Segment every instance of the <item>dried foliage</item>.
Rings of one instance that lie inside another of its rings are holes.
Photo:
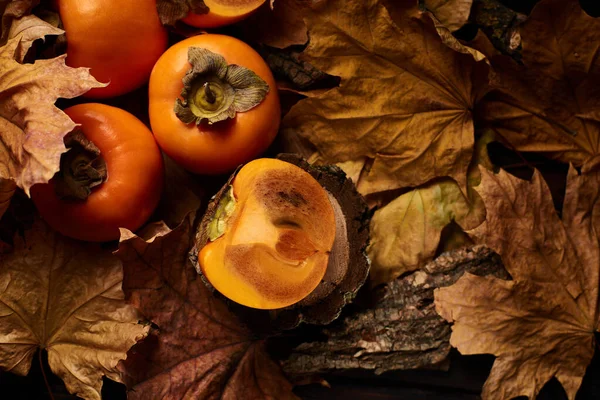
[[[124,290],[130,302],[135,306],[157,327],[146,340],[133,348],[128,358],[121,366],[124,380],[129,389],[129,398],[134,399],[158,398],[162,399],[205,398],[272,400],[296,399],[278,364],[265,353],[264,341],[256,338],[228,309],[224,303],[216,299],[199,277],[188,258],[188,252],[192,244],[191,224],[186,220],[181,226],[169,232],[164,226],[156,225],[146,232],[147,241],[124,230],[117,255],[124,263]]]
[[[484,399],[509,399],[522,395],[534,398],[549,379],[555,377],[561,382],[570,399],[574,399],[586,369],[593,355],[595,346],[594,331],[598,330],[598,295],[600,280],[600,251],[598,231],[600,215],[600,172],[596,171],[580,174],[572,167],[568,179],[562,219],[556,214],[549,190],[539,173],[535,173],[531,182],[523,181],[504,172],[498,175],[482,170],[482,184],[476,189],[486,203],[487,213],[486,223],[468,233],[478,242],[486,244],[499,253],[513,281],[504,281],[489,277],[466,275],[453,286],[437,291],[435,299],[438,312],[446,319],[454,322],[451,344],[464,354],[493,353],[497,358],[482,393]]]
[[[103,86],[90,75],[87,68],[70,68],[65,65],[65,55],[49,60],[38,60],[32,64],[21,64],[22,59],[28,48],[34,40],[47,34],[56,34],[61,31],[35,17],[23,17],[26,19],[13,21],[15,37],[9,38],[8,42],[0,48],[0,178],[13,180],[28,194],[32,184],[46,182],[58,171],[61,154],[66,151],[62,138],[76,126],[54,103],[59,97],[66,98],[76,97],[95,87]]]
[[[138,323],[141,317],[135,308],[125,303],[121,286],[123,277],[121,264],[118,259],[98,246],[74,241],[60,236],[38,220],[31,230],[27,231],[24,238],[15,236],[13,252],[0,255],[0,334],[0,368],[23,376],[28,373],[36,351],[47,350],[50,369],[63,380],[69,391],[85,399],[101,399],[102,375],[121,382],[117,364],[126,357],[126,352],[139,340],[147,335],[148,327]]]

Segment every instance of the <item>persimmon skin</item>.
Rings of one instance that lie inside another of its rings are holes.
[[[92,89],[84,95],[90,98],[107,98],[127,93],[145,84],[155,63],[167,46],[167,32],[160,22],[155,1],[145,0],[58,0],[60,16],[66,33],[67,43],[67,65],[74,67],[89,67],[92,75],[101,82],[110,84],[106,87]]]
[[[276,83],[270,70],[260,55],[244,42],[228,36],[213,34],[204,34],[186,39],[172,46],[163,54],[154,67],[150,78],[149,89],[149,113],[152,130],[160,147],[168,155],[177,163],[192,172],[200,174],[219,174],[228,172],[256,157],[267,149],[274,139],[278,131],[280,119],[280,106]],[[223,56],[228,64],[237,64],[252,70],[269,85],[269,92],[260,104],[246,112],[237,113],[234,118],[212,124],[185,124],[176,116],[173,110],[176,99],[180,97],[183,86],[182,79],[190,67],[188,60],[188,47],[202,47]]]
[[[256,11],[266,0],[260,0],[255,2],[249,6],[236,8],[237,7],[223,7],[212,3],[219,3],[209,0],[204,2],[211,10],[206,14],[196,14],[191,12],[181,21],[189,25],[200,28],[216,28],[236,23],[246,18]]]
[[[35,184],[31,190],[31,196],[40,214],[52,228],[66,236],[80,240],[100,242],[118,239],[120,235],[119,228],[125,228],[134,231],[146,222],[158,204],[164,182],[163,162],[161,152],[148,128],[133,115],[121,109],[103,104],[91,103],[77,105],[66,109],[65,113],[75,122],[81,124],[82,133],[98,147],[107,167],[108,178],[105,182],[93,189],[89,197],[82,201],[60,200],[55,193],[53,180],[46,184]]]

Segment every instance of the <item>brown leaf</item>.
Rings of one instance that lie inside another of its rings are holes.
[[[509,399],[521,395],[535,398],[542,386],[555,376],[565,389],[570,399],[574,399],[586,369],[594,353],[594,331],[598,329],[598,291],[600,272],[599,224],[600,220],[600,171],[579,176],[575,169],[571,167],[568,179],[562,221],[555,212],[551,195],[539,172],[535,173],[531,182],[523,181],[504,172],[496,175],[481,168],[482,182],[477,189],[487,206],[487,221],[469,233],[477,243],[484,243],[500,254],[507,269],[514,280],[508,281],[466,275],[454,285],[436,292],[435,299],[437,310],[447,321],[455,321],[451,342],[463,354],[493,354],[497,357],[482,394],[483,399]]]
[[[441,23],[451,31],[455,31],[459,29],[467,23],[473,2],[473,0],[424,0],[425,7],[434,14]]]
[[[264,5],[252,15],[240,24],[241,28],[244,33],[244,38],[278,48],[283,48],[294,45],[302,45],[308,42],[307,28],[304,22],[303,17],[307,9],[316,0],[279,0],[276,2],[271,1],[270,6]]]
[[[199,209],[206,194],[206,189],[198,182],[198,177],[183,169],[167,156],[163,155],[165,170],[165,183],[159,204],[156,211],[156,216],[166,223],[169,227],[175,227],[181,223],[190,213],[194,213]]]
[[[482,117],[483,121],[491,126],[517,150],[541,152],[554,158],[579,165],[600,153],[600,89],[600,63],[597,56],[600,37],[600,20],[589,16],[581,8],[578,0],[544,0],[537,4],[521,30],[523,48],[522,52],[524,67],[520,67],[507,57],[498,57],[493,60],[498,74],[496,82],[497,90],[486,97],[477,111]]]
[[[8,34],[8,38],[15,38],[21,35],[21,41],[19,44],[15,58],[18,62],[22,63],[28,51],[35,40],[42,38],[42,39],[47,35],[60,35],[64,33],[64,31],[39,18],[34,15],[27,15],[13,21]]]
[[[125,269],[124,289],[130,301],[157,326],[157,330],[132,350],[127,360],[121,365],[125,382],[129,389],[129,397],[133,399],[179,399],[183,398],[268,400],[296,399],[291,390],[291,386],[283,376],[278,365],[265,353],[263,341],[255,339],[250,331],[231,314],[225,304],[215,298],[196,273],[188,258],[192,237],[189,221],[185,220],[179,227],[167,233],[163,231],[146,241],[123,229],[118,255],[124,261]]]
[[[117,367],[119,360],[124,359],[129,348],[147,334],[148,328],[138,324],[140,316],[133,307],[125,303],[121,285],[123,276],[121,262],[111,254],[101,250],[99,246],[70,240],[57,234],[39,220],[33,228],[25,233],[25,237],[15,236],[14,251],[0,256],[0,368],[21,375],[26,375],[30,369],[33,355],[39,348],[47,350],[50,368],[57,375],[62,378],[70,392],[86,399],[101,399],[102,375],[120,382],[120,377]]]
[[[32,12],[32,9],[39,4],[40,0],[0,0],[0,12],[1,16],[0,37],[0,46],[5,45],[8,38],[8,33],[14,19],[18,19]]]
[[[38,60],[33,64],[21,64],[14,58],[19,55],[18,48],[22,45],[23,33],[9,40],[6,45],[0,48],[0,178],[11,179],[28,194],[32,184],[46,182],[58,171],[61,154],[66,151],[62,138],[76,127],[69,117],[54,105],[58,97],[71,98],[81,95],[91,88],[105,86],[95,80],[89,73],[87,68],[70,68],[65,65],[65,55],[49,60]],[[29,35],[28,40],[34,39]]]
[[[311,141],[328,163],[333,163],[356,160],[367,157],[373,160],[370,170],[364,172],[357,186],[362,195],[404,187],[420,185],[438,176],[452,176],[465,191],[466,177],[474,140],[473,123],[470,110],[487,80],[487,64],[475,62],[471,55],[456,53],[442,42],[429,15],[418,10],[416,2],[405,1],[395,7],[395,23],[379,0],[355,1],[333,0],[321,3],[306,17],[311,39],[305,55],[308,61],[324,72],[341,77],[340,87],[334,88],[322,94],[299,101],[284,118],[283,129],[296,131]]]
[[[0,219],[8,208],[12,197],[16,189],[16,186],[13,180],[5,179],[0,178]]]

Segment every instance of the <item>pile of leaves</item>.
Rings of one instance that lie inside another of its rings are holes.
[[[279,147],[301,153],[316,164],[337,164],[352,180],[373,209],[368,256],[372,261],[369,292],[388,287],[387,297],[375,306],[381,313],[358,309],[344,317],[339,326],[325,329],[331,343],[341,346],[333,358],[351,353],[356,360],[366,354],[369,361],[345,364],[378,370],[402,349],[393,346],[406,334],[392,315],[414,321],[437,318],[433,325],[407,339],[411,346],[436,342],[436,357],[391,363],[399,368],[421,367],[446,359],[451,344],[463,354],[493,354],[497,358],[481,395],[485,399],[535,398],[545,383],[555,376],[573,400],[598,345],[594,333],[600,330],[599,292],[600,275],[600,21],[584,12],[577,0],[541,0],[527,17],[513,17],[501,37],[486,37],[483,29],[469,40],[456,39],[467,21],[477,21],[491,1],[341,0],[277,0],[238,25],[233,33],[259,48],[280,78],[282,98],[291,99],[283,117]],[[101,399],[102,376],[125,384],[130,398],[297,399],[280,365],[266,350],[269,338],[256,334],[206,288],[188,259],[198,214],[221,182],[204,181],[167,162],[167,185],[153,221],[136,233],[122,230],[119,244],[95,245],[68,239],[50,230],[28,204],[29,188],[53,178],[65,149],[63,139],[76,125],[55,104],[58,98],[70,99],[100,85],[85,68],[67,68],[64,55],[35,59],[43,45],[37,39],[64,33],[46,12],[44,20],[32,14],[39,1],[0,1],[2,16],[0,43],[0,338],[0,368],[26,376],[36,355],[46,354],[51,371],[63,380],[69,392],[86,399]],[[499,255],[503,263],[483,272],[468,268],[446,280],[442,275],[451,273],[439,254],[475,245],[485,245]],[[307,355],[313,344],[305,343],[284,362],[288,374],[312,373],[316,358]],[[383,315],[389,325],[365,338],[363,329],[372,315]],[[498,149],[520,160],[516,169],[490,150]],[[138,92],[119,101],[139,112]],[[415,313],[424,298],[434,301]],[[559,173],[543,174],[551,164]]]

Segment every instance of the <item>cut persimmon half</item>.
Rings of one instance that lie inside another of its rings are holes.
[[[205,14],[198,14],[190,11],[186,17],[181,20],[189,25],[201,28],[215,28],[235,23],[246,18],[261,6],[267,0],[204,0],[204,4],[208,7],[209,12]]]
[[[336,222],[333,208],[326,190],[306,171],[292,164],[276,159],[256,159],[241,168],[220,200],[213,217],[206,227],[209,240],[199,253],[199,262],[202,273],[214,288],[229,299],[246,306],[261,309],[274,309],[286,307],[298,302],[307,296],[318,286],[326,272],[336,233]]]

